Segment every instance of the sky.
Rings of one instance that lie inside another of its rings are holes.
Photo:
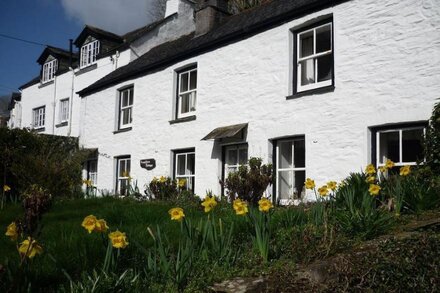
[[[22,85],[39,75],[40,66],[35,62],[46,47],[39,45],[31,44],[7,38],[1,35],[5,35],[30,41],[62,48],[69,50],[69,39],[76,39],[86,23],[118,34],[122,34],[155,21],[161,16],[166,0],[0,0],[0,96],[16,91]]]

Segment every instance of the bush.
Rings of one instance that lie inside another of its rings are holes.
[[[440,103],[437,103],[434,107],[430,120],[430,124],[427,129],[426,134],[424,146],[425,146],[425,153],[426,163],[432,170],[436,174],[440,174]]]
[[[0,169],[0,183],[5,184],[11,187],[10,196],[14,195],[16,196],[22,193],[32,185],[36,184],[47,190],[51,194],[55,197],[65,196],[66,197],[72,197],[79,191],[81,184],[81,176],[82,164],[87,156],[88,152],[79,149],[78,142],[76,138],[65,137],[37,134],[28,130],[0,128],[0,161],[3,165]]]
[[[263,195],[268,186],[272,183],[273,178],[272,173],[272,165],[270,164],[266,165],[262,163],[262,159],[253,157],[249,159],[249,166],[240,166],[238,171],[229,173],[224,183],[222,183],[227,190],[227,193],[231,201],[239,198],[252,204],[256,205]]]

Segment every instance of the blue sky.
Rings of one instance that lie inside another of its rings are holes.
[[[163,8],[164,0],[1,0],[0,13],[0,34],[8,35],[40,43],[68,49],[70,38],[75,39],[79,34],[86,23],[117,33],[121,34],[154,21],[159,15],[159,10]],[[13,91],[17,91],[19,86],[39,75],[40,68],[36,61],[44,49],[44,47],[5,38],[0,36],[0,97]]]

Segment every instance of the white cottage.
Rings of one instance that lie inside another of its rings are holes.
[[[185,7],[182,11],[194,10],[193,29],[181,30],[178,37],[144,37],[145,44],[137,46],[143,54],[79,91],[81,98],[78,122],[80,143],[87,148],[97,149],[94,165],[98,169],[89,169],[89,176],[94,178],[98,189],[124,193],[128,173],[137,180],[140,188],[155,176],[165,175],[187,179],[189,188],[202,197],[208,189],[219,195],[222,191],[219,181],[251,157],[261,157],[267,163],[273,163],[276,178],[272,193],[275,199],[284,202],[306,195],[303,186],[306,177],[314,178],[317,184],[343,179],[351,172],[362,170],[368,162],[380,166],[388,157],[399,165],[413,164],[421,158],[421,140],[433,106],[440,94],[440,4],[430,0],[354,0],[350,1],[322,0],[276,0],[236,15],[229,15],[226,1],[202,0],[195,4],[186,0],[169,0],[168,10]],[[156,167],[149,171],[141,167],[141,160],[154,159]],[[169,35],[178,30],[165,29]],[[148,45],[151,40],[161,44]]]

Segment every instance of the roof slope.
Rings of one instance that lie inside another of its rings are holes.
[[[188,58],[199,54],[225,45],[251,35],[271,28],[284,22],[317,10],[344,2],[349,0],[275,0],[270,2],[238,14],[230,16],[226,21],[206,34],[196,37],[193,34],[182,37],[176,40],[162,44],[152,49],[134,61],[116,70],[87,87],[77,93],[81,96],[86,96],[117,83],[139,76],[145,75],[156,69]]]

